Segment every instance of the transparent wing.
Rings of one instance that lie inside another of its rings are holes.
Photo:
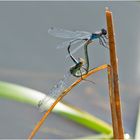
[[[63,79],[58,81],[56,85],[54,85],[54,87],[49,91],[48,95],[46,95],[44,99],[40,101],[39,102],[38,106],[41,112],[42,112],[51,107],[52,105],[59,96],[60,95],[61,95],[64,90],[69,86],[69,85],[68,81],[69,83],[69,79],[71,75],[69,72],[65,74]]]
[[[71,54],[74,54],[75,53],[82,47],[86,44],[88,40],[81,43],[81,44],[71,51]],[[70,57],[69,53],[66,57],[66,60],[69,56]]]
[[[66,41],[62,43],[57,46],[57,49],[62,49],[60,48],[68,47],[68,45],[72,42],[73,42],[72,45],[76,44],[77,43],[81,42],[81,40],[77,40],[73,39],[73,40]]]
[[[53,27],[51,27],[48,31],[48,33],[52,35],[53,36],[63,38],[71,39],[78,38],[82,38],[86,36],[90,36],[91,34],[91,33],[83,31],[74,31],[76,32],[72,31],[71,31],[59,28]]]

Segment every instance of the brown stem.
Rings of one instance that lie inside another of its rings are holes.
[[[124,134],[122,121],[121,112],[121,105],[119,92],[119,88],[118,73],[118,61],[115,48],[115,39],[114,34],[113,23],[112,12],[109,11],[109,9],[106,9],[106,19],[107,23],[108,37],[109,41],[110,57],[110,62],[112,69],[113,79],[114,95],[115,104],[116,116],[117,117],[116,122],[117,120],[118,129],[116,130],[118,135],[115,135],[114,139],[124,139]]]
[[[108,79],[109,93],[110,103],[111,113],[112,119],[113,133],[114,138],[117,138],[118,134],[118,127],[116,113],[115,105],[114,94],[113,80],[112,69],[110,65],[109,64],[107,69],[108,73]]]
[[[113,86],[112,70],[110,65],[104,64],[106,65],[103,65],[99,67],[88,72],[88,74],[84,75],[82,78],[81,80],[81,78],[76,81],[60,95],[49,109],[44,115],[42,118],[37,124],[31,133],[28,139],[32,139],[35,135],[36,133],[44,122],[45,120],[51,112],[52,110],[59,101],[62,100],[63,97],[73,88],[84,79],[93,74],[94,74],[94,73],[107,68],[108,74],[108,81],[109,89],[110,105],[111,109],[112,121],[113,128],[114,138],[118,136],[118,131],[115,131],[118,129],[116,117],[115,103],[114,99]]]
[[[73,88],[84,79],[93,74],[108,67],[108,65],[106,64],[101,66],[100,66],[90,71],[85,75],[81,76],[83,77],[81,78],[76,81],[69,87],[64,91],[63,91],[59,97],[57,98],[53,104],[43,116],[39,122],[38,122],[28,138],[29,139],[31,140],[35,135],[41,126],[44,122],[45,120],[48,116],[52,110],[60,100],[62,100],[63,97]]]

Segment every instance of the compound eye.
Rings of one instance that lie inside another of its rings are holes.
[[[108,32],[104,29],[101,30],[103,35],[106,35],[107,33]]]

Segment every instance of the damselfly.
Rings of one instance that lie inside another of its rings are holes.
[[[79,74],[77,75],[76,73],[72,73],[75,77],[79,77],[79,76],[85,74],[89,71],[89,62],[88,51],[87,49],[88,45],[96,39],[99,39],[99,45],[100,43],[103,47],[108,48],[107,45],[107,41],[106,41],[107,39],[106,34],[107,36],[107,31],[105,29],[101,29],[101,31],[98,31],[94,33],[91,33],[83,31],[71,31],[63,29],[57,28],[55,28],[53,27],[48,30],[48,33],[56,37],[64,38],[67,39],[71,39],[71,40],[63,42],[61,46],[59,44],[58,48],[64,47],[64,46],[68,47],[68,53],[71,58],[75,64],[75,68],[76,67],[78,66],[79,69],[79,66],[81,63],[82,65],[80,68],[83,68],[84,69],[84,73],[82,73],[81,70],[78,70],[77,72],[79,72],[80,71],[80,75]],[[83,61],[82,64],[81,62],[76,60],[72,54],[76,52],[76,51],[82,47],[83,46],[84,46],[85,60],[86,68],[83,66]],[[76,44],[77,43],[81,43],[80,45],[76,47],[73,51],[70,51],[70,49],[72,45]]]
[[[65,74],[63,79],[59,80],[54,86],[43,99],[39,101],[38,105],[39,109],[43,112],[44,111],[48,108],[51,107],[51,106],[62,92],[69,87],[71,83],[70,84],[70,79],[71,75],[78,75],[79,72],[83,64],[83,61],[81,61],[76,65],[72,66],[69,71]]]
[[[69,84],[68,82],[71,75],[75,76],[76,77],[81,77],[81,79],[83,75],[88,73],[89,65],[89,61],[87,48],[88,44],[89,44],[95,39],[99,39],[99,41],[105,48],[106,46],[106,39],[105,41],[106,35],[107,33],[105,29],[103,29],[99,32],[91,33],[93,34],[86,32],[82,31],[78,31],[74,32],[66,30],[56,28],[52,28],[48,30],[49,33],[57,37],[67,38],[71,38],[74,39],[66,42],[64,42],[62,46],[67,46],[68,48],[68,52],[71,58],[75,64],[74,66],[70,67],[70,69],[66,75],[64,75],[64,77],[62,80],[58,81],[58,83],[49,91],[48,96],[47,96],[42,100],[39,102],[38,107],[43,111],[47,108],[51,106],[54,102],[57,97],[67,88]],[[84,65],[84,60],[80,58],[78,59],[80,60],[76,60],[72,54],[73,53],[82,47],[83,45],[84,47],[86,63],[86,68],[82,66]],[[84,43],[83,43],[71,53],[70,50],[71,45],[82,41],[84,41]],[[84,72],[81,71],[82,67],[84,71]],[[93,81],[87,80],[88,81],[94,83]]]
[[[70,70],[71,74],[76,77],[80,77],[81,75],[81,79],[83,75],[88,73],[89,69],[89,61],[87,47],[90,42],[89,40],[88,42],[87,42],[84,44],[85,60],[81,58],[77,58],[80,60],[77,61],[75,57],[72,55],[70,51],[71,43],[69,44],[68,48],[68,52],[70,57],[73,61],[75,64]],[[84,65],[86,62],[86,67],[84,67]],[[84,72],[81,71],[84,70]],[[75,71],[76,69],[76,73]]]

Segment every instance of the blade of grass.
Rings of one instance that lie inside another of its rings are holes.
[[[60,114],[62,113],[63,115],[64,116],[65,116],[70,119],[76,121],[74,122],[78,122],[78,123],[83,125],[90,129],[95,130],[97,132],[107,134],[112,134],[112,129],[111,125],[110,125],[99,119],[95,117],[90,115],[89,113],[81,111],[77,109],[76,109],[71,112],[73,113],[69,112],[68,115],[66,111],[64,112],[60,112]]]
[[[88,113],[67,105],[60,102],[59,102],[52,111],[55,113],[68,118],[73,121],[78,123],[92,130],[96,131],[100,133],[108,134],[112,133],[112,128],[110,125],[103,121],[93,116]],[[1,81],[0,84],[0,96],[1,100],[3,98],[16,101],[19,102],[29,104],[37,107],[39,101],[45,97],[45,94],[41,92],[28,88],[21,86]],[[46,109],[49,108],[46,103]]]
[[[28,104],[35,106],[37,106],[38,102],[45,97],[45,94],[41,93],[41,92],[31,89],[21,86],[14,84],[9,83],[0,81],[0,98],[3,98],[18,101],[16,102],[20,102]]]

